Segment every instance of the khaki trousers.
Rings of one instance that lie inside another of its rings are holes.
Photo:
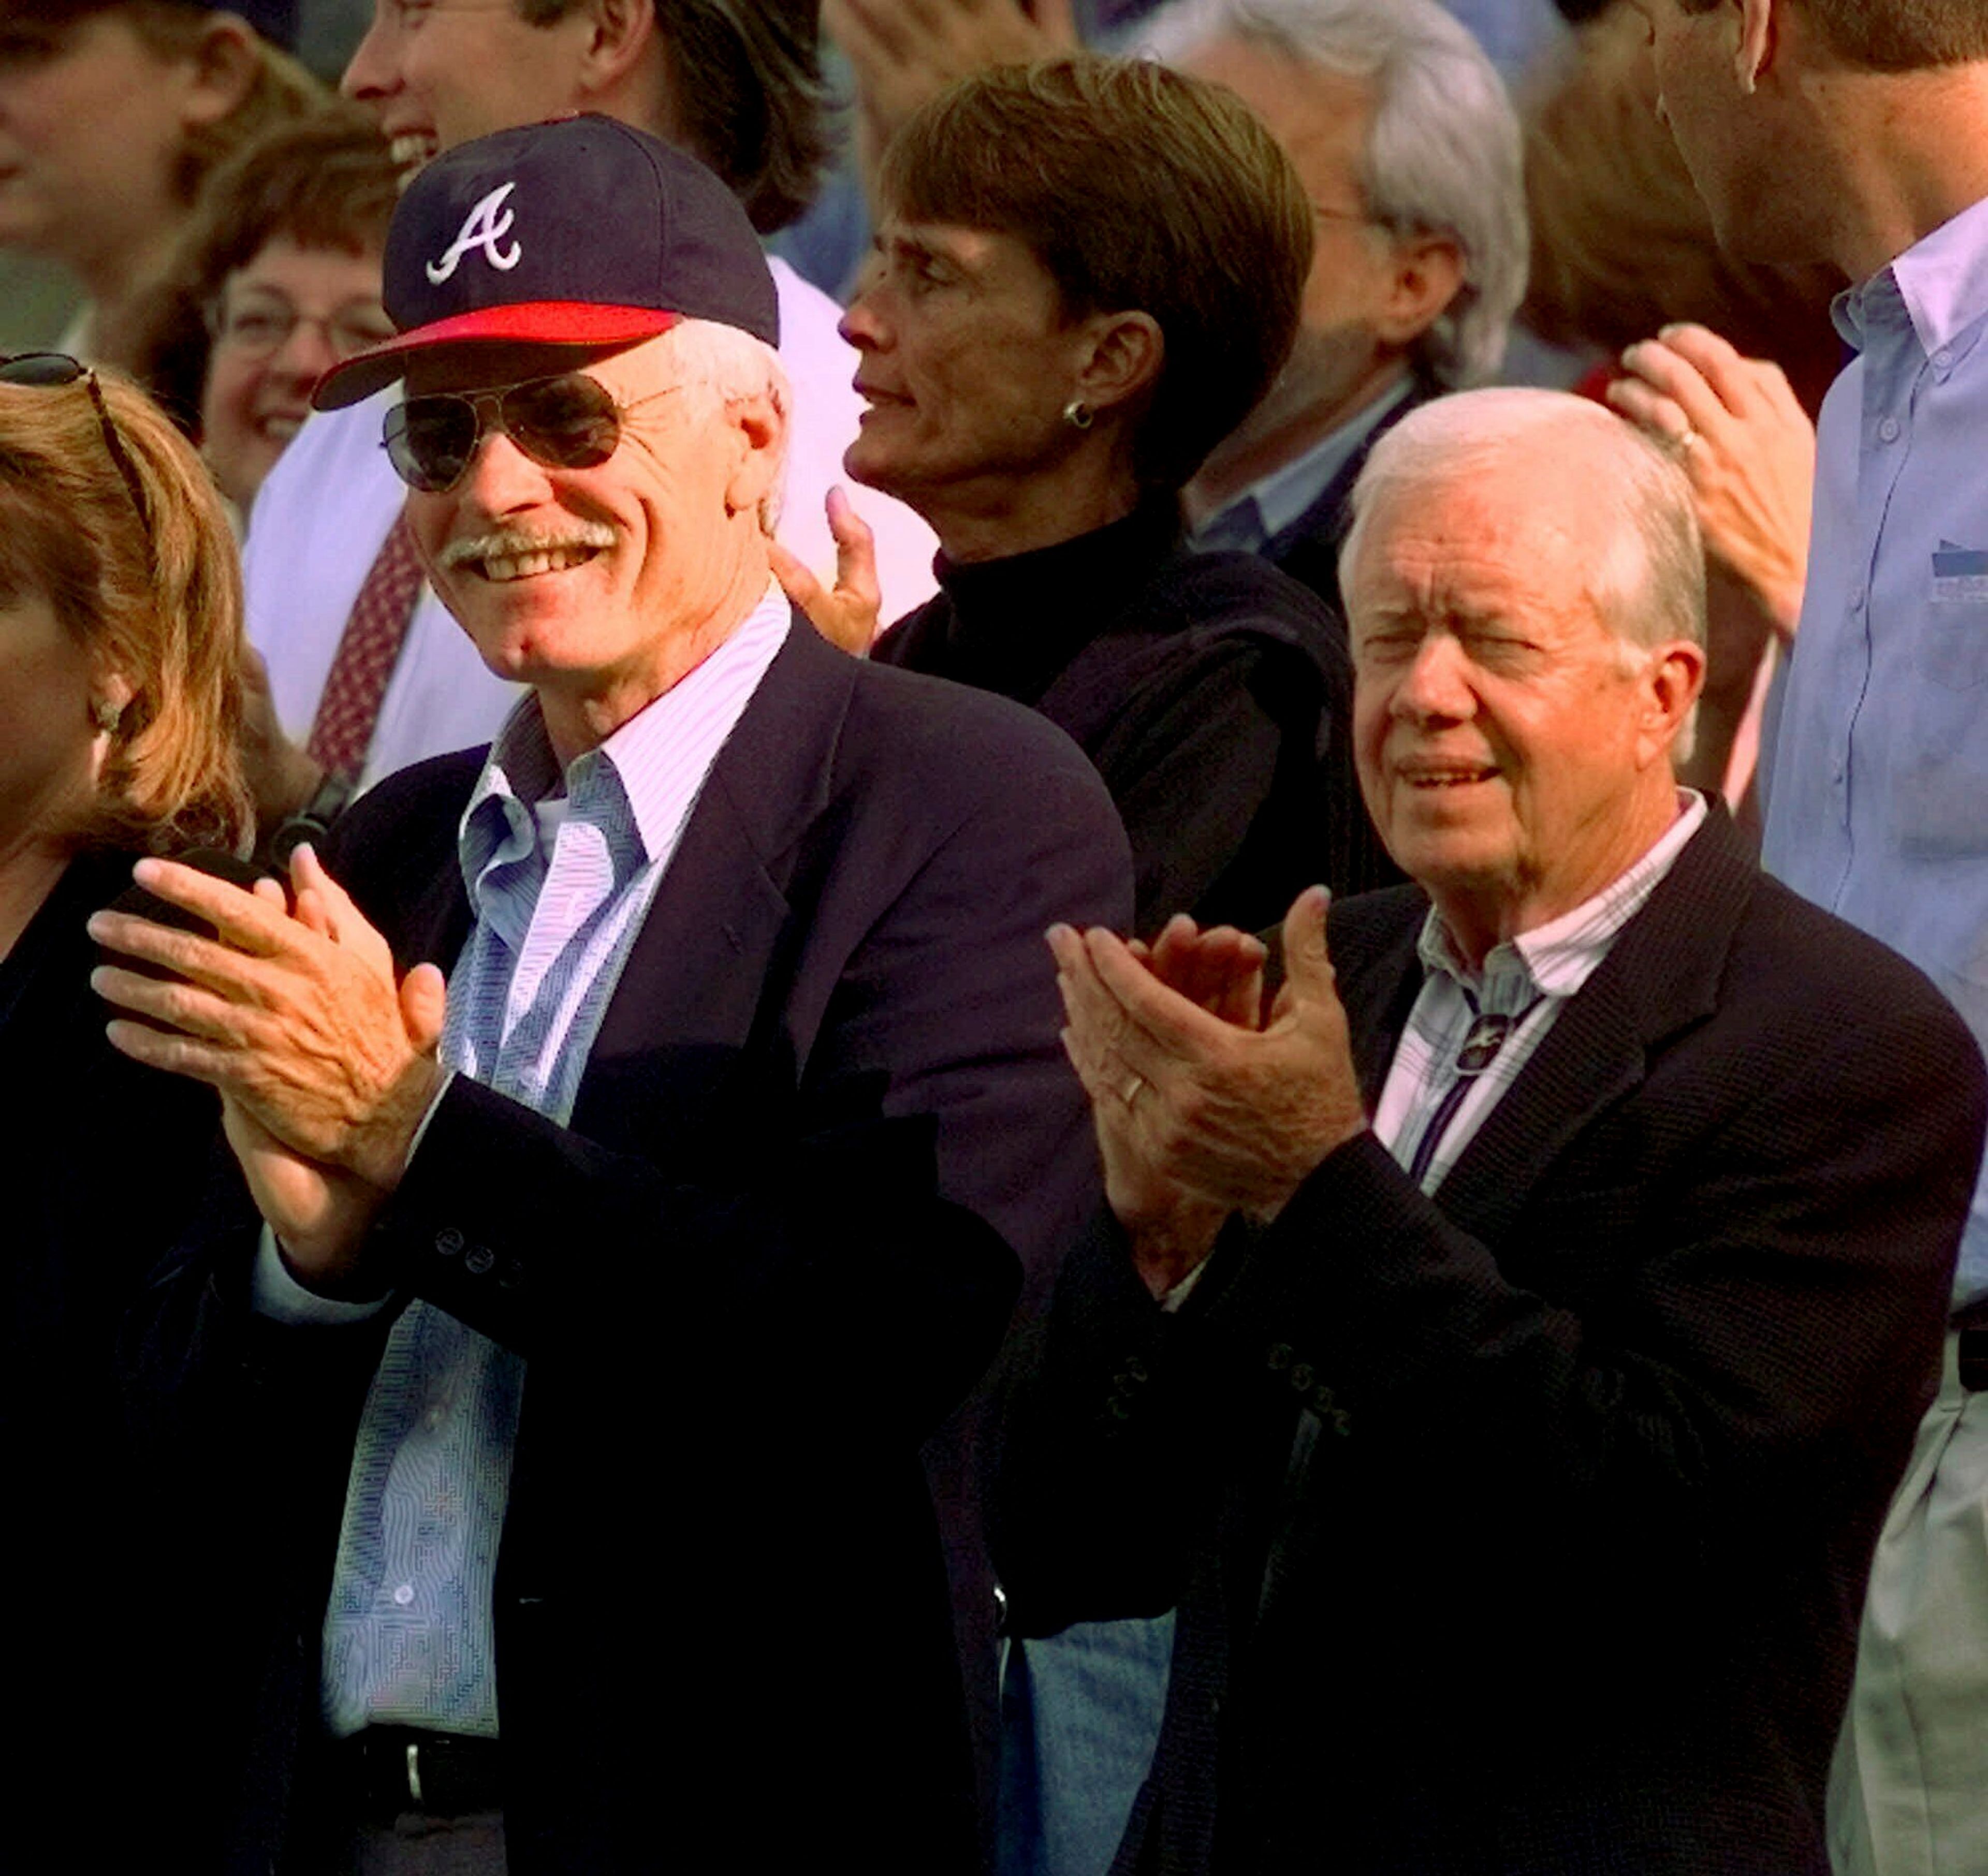
[[[1956,1368],[1957,1335],[1949,1334],[1939,1394],[1922,1422],[1908,1470],[1888,1513],[1877,1549],[1860,1634],[1854,1684],[1832,1770],[1828,1810],[1830,1853],[1837,1876],[1988,1876],[1988,1393],[1969,1394],[1960,1388]]]

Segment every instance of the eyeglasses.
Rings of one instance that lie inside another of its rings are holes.
[[[583,373],[573,372],[482,392],[412,396],[387,412],[384,443],[394,467],[408,486],[425,493],[445,493],[456,487],[467,473],[485,435],[493,429],[508,436],[524,455],[543,467],[588,468],[605,463],[619,447],[625,414],[636,406],[681,387],[676,385],[628,404],[619,404],[605,387]]]
[[[66,353],[36,351],[0,358],[0,384],[36,388],[63,388],[81,381],[86,386],[106,451],[125,485],[148,543],[154,539],[150,515],[137,468],[122,440],[101,393],[96,375],[89,367]]]
[[[315,326],[322,330],[334,359],[340,362],[394,337],[395,330],[377,303],[358,302],[326,316],[303,314],[286,296],[264,293],[239,300],[223,297],[210,303],[205,310],[205,322],[213,341],[252,360],[269,357],[283,347],[299,325]]]

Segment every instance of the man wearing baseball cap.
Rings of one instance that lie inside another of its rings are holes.
[[[377,0],[372,28],[352,55],[343,88],[374,114],[406,171],[473,137],[570,111],[600,112],[664,138],[698,157],[726,181],[762,236],[787,227],[809,206],[828,145],[815,0],[442,0],[418,6]],[[403,492],[377,449],[379,417],[374,411],[313,419],[258,495],[245,547],[248,636],[268,662],[274,724],[283,732],[256,779],[265,814],[274,819],[310,803],[321,816],[352,792],[418,758],[488,739],[513,699],[469,657],[434,593],[393,581],[385,553]],[[795,393],[779,538],[809,570],[825,574],[837,558],[826,508],[862,414],[854,350],[836,332],[840,308],[775,259],[782,315],[781,354]],[[931,594],[935,540],[925,523],[898,501],[853,488],[847,499],[874,532],[888,618]],[[325,707],[372,655],[387,661],[368,708],[334,735]],[[607,217],[598,233],[613,240],[617,219]]]
[[[488,668],[530,688],[492,745],[394,776],[353,807],[328,850],[252,894],[168,862],[141,866],[150,888],[216,930],[213,941],[113,914],[96,935],[157,972],[100,972],[119,1047],[219,1088],[242,1187],[159,1277],[137,1326],[138,1397],[189,1598],[235,1584],[225,1621],[200,1624],[184,1816],[170,1820],[188,1868],[617,1872],[668,1867],[674,1851],[740,1871],[802,1871],[847,1845],[867,1871],[966,1871],[977,1857],[944,1576],[917,1448],[993,1354],[1016,1289],[1016,1261],[1066,1232],[1096,1192],[1039,933],[1055,918],[1125,919],[1130,860],[1102,785],[1060,732],[1001,701],[844,657],[793,615],[771,576],[766,520],[786,428],[773,284],[738,203],[695,161],[609,119],[587,116],[478,140],[431,163],[406,193],[389,235],[384,297],[401,336],[330,374],[319,397],[334,407],[404,379],[382,428],[421,562]]]

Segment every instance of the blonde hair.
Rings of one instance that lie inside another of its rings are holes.
[[[204,465],[164,412],[128,380],[99,371],[103,406],[144,499],[142,514],[109,446],[86,381],[52,388],[0,384],[0,601],[38,594],[103,671],[120,675],[133,693],[112,728],[93,807],[66,834],[75,843],[164,852],[201,846],[246,850],[254,823],[238,751],[242,708],[242,603],[238,556],[225,510]]]

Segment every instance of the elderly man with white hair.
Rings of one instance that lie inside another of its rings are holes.
[[[715,175],[661,140],[597,114],[472,139],[429,164],[401,201],[387,241],[385,300],[401,336],[343,363],[317,394],[337,404],[406,379],[384,423],[419,558],[485,667],[529,688],[490,746],[418,766],[368,794],[317,857],[252,893],[164,862],[140,870],[205,936],[113,913],[92,926],[100,942],[150,967],[97,973],[127,1054],[216,1086],[242,1178],[147,1296],[137,1389],[189,1587],[236,1580],[225,1636],[175,1607],[202,1651],[174,1692],[191,1755],[161,1834],[187,1868],[548,1876],[671,1867],[681,1837],[741,1871],[806,1869],[823,1844],[858,1844],[864,1870],[919,1876],[978,1871],[966,1739],[941,1548],[918,1448],[993,1355],[1028,1258],[1064,1242],[1096,1200],[1084,1105],[1060,1058],[1043,927],[1056,917],[1130,918],[1130,855],[1101,782],[1065,736],[1018,705],[845,657],[793,616],[771,572],[768,514],[786,431],[775,286],[743,211]],[[864,1651],[832,1727],[809,1727],[837,1639]]]
[[[1052,933],[1068,1019],[1065,1043],[1093,1103],[1111,1207],[1064,1270],[1041,1354],[1010,1421],[1001,1561],[1024,1629],[1084,1619],[1097,1598],[1182,1596],[1166,1720],[1116,1868],[1126,1871],[1821,1873],[1822,1795],[1873,1541],[1937,1371],[1946,1293],[1983,1137],[1984,1075],[1963,1025],[1912,966],[1760,874],[1719,806],[1677,789],[1671,763],[1703,670],[1699,540],[1682,472],[1602,409],[1554,392],[1479,391],[1408,417],[1372,453],[1345,553],[1361,785],[1379,830],[1412,884],[1331,906],[1314,889],[1287,915],[1274,998],[1256,940],[1177,923],[1146,950],[1099,930]]]

